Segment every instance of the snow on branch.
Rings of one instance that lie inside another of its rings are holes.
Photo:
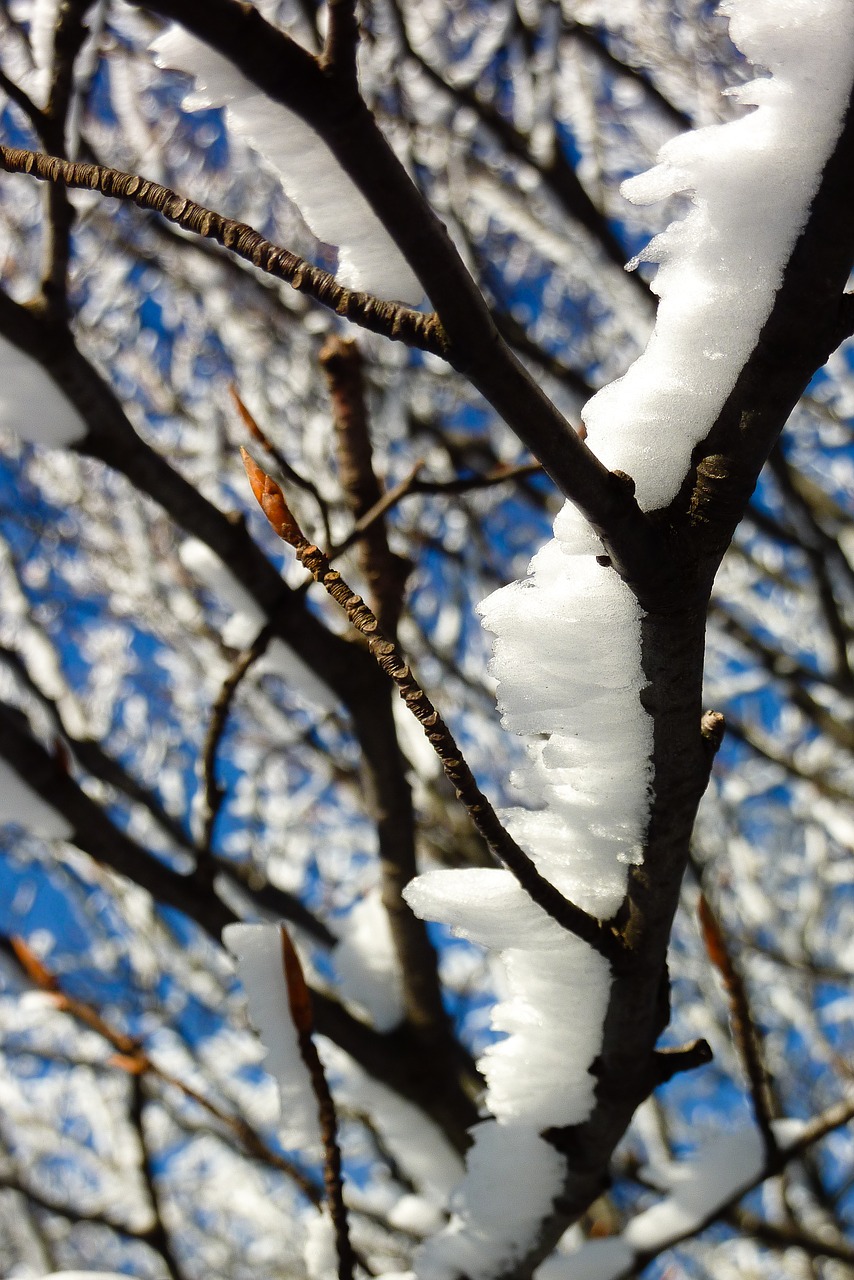
[[[660,297],[655,331],[646,350],[624,377],[599,392],[583,411],[590,446],[606,464],[631,473],[640,505],[647,510],[668,505],[687,475],[692,448],[707,435],[747,359],[770,312],[789,257],[806,220],[828,158],[841,132],[854,74],[854,8],[845,0],[727,0],[731,37],[750,62],[772,72],[730,93],[742,106],[756,108],[729,122],[678,136],[663,146],[656,167],[624,184],[622,193],[635,204],[650,204],[677,193],[688,193],[694,206],[686,218],[671,225],[634,260],[660,264],[652,288]]]
[[[447,340],[435,315],[413,311],[403,306],[343,287],[334,276],[271,242],[247,224],[236,222],[200,205],[152,181],[105,166],[64,160],[59,157],[0,145],[0,167],[11,173],[26,173],[38,179],[74,189],[97,191],[108,197],[125,200],[156,213],[185,230],[216,242],[237,256],[365,328],[441,356],[446,353]]]
[[[14,823],[45,839],[72,839],[73,828],[66,818],[45,799],[35,791],[19,773],[4,759],[0,757],[0,822]]]
[[[283,971],[282,938],[279,924],[240,924],[228,925],[223,931],[223,942],[237,961],[239,976],[246,992],[250,1018],[267,1051],[267,1070],[276,1079],[280,1101],[280,1136],[285,1146],[308,1153],[317,1153],[320,1147],[317,1107],[310,1077],[300,1051],[299,1037],[292,1015]]]
[[[423,295],[423,288],[360,191],[340,167],[324,142],[298,115],[282,105],[271,102],[223,56],[176,25],[171,27],[154,41],[151,47],[160,66],[186,71],[196,80],[196,92],[185,97],[184,109],[225,106],[229,128],[248,142],[278,173],[286,194],[296,204],[316,238],[339,248],[337,276],[347,288],[369,293],[382,299],[418,303]]]
[[[854,10],[843,0],[802,0],[782,6],[774,0],[731,2],[732,35],[751,61],[769,67],[773,74],[737,91],[742,104],[758,108],[733,122],[668,142],[656,169],[626,186],[630,198],[644,201],[690,190],[695,208],[654,241],[643,257],[661,264],[654,287],[661,297],[656,330],[646,351],[625,377],[595,396],[584,412],[589,444],[609,468],[632,475],[642,510],[664,507],[675,497],[688,473],[693,448],[709,431],[754,347],[842,126],[854,69]],[[641,860],[655,779],[650,775],[654,725],[640,698],[647,682],[641,651],[642,610],[578,511],[568,504],[555,522],[555,538],[533,559],[527,579],[498,591],[481,606],[484,624],[497,635],[493,665],[505,727],[525,738],[528,761],[514,782],[526,806],[504,816],[509,829],[545,878],[588,912],[606,920],[616,915],[625,896],[629,866]],[[492,1025],[507,1034],[480,1062],[489,1084],[486,1102],[495,1120],[478,1127],[451,1224],[422,1250],[416,1269],[423,1280],[504,1275],[531,1252],[562,1188],[562,1163],[540,1135],[550,1127],[580,1124],[591,1114],[597,1093],[592,1068],[601,1046],[611,980],[608,961],[578,940],[556,931],[504,872],[484,871],[429,872],[409,888],[413,908],[496,950],[506,968],[508,996],[496,1006]],[[749,1154],[729,1152],[718,1169],[735,1163],[737,1184],[749,1182],[763,1156],[762,1138],[751,1130]],[[577,1270],[577,1276],[623,1274],[632,1252],[607,1243],[617,1271]]]
[[[55,447],[67,446],[83,439],[88,431],[85,421],[42,366],[4,337],[0,336],[0,426],[9,428],[25,441]]]

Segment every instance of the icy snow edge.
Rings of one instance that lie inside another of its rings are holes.
[[[423,288],[360,191],[345,174],[322,139],[300,117],[282,105],[272,102],[222,55],[174,24],[150,45],[158,66],[181,70],[193,76],[198,90],[184,99],[185,109],[225,106],[228,127],[245,141],[277,172],[286,195],[296,204],[317,239],[339,248],[337,279],[347,288],[370,293],[380,298],[417,304],[423,297]]]

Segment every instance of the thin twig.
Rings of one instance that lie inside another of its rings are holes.
[[[455,496],[545,474],[539,463],[531,463],[501,466],[491,472],[471,477],[460,477],[446,481],[421,480],[420,473],[426,464],[422,459],[417,461],[407,476],[382,496],[354,525],[348,536],[329,550],[328,558],[332,561],[349,549],[376,521],[381,519],[404,499],[411,495]]]
[[[774,1248],[785,1250],[794,1248],[804,1251],[812,1257],[825,1257],[841,1261],[854,1269],[854,1248],[840,1236],[833,1240],[814,1233],[797,1224],[769,1222],[745,1209],[736,1206],[725,1217],[742,1232],[750,1235]]]
[[[356,524],[368,514],[376,511],[382,500],[382,487],[375,471],[365,392],[361,353],[356,342],[332,335],[320,351],[320,362],[326,376],[332,405],[339,478],[344,497]],[[403,605],[406,584],[412,565],[408,559],[392,551],[388,542],[383,512],[363,525],[358,543],[359,565],[367,581],[370,606],[384,632],[394,639]]]
[[[107,1041],[116,1052],[109,1065],[133,1075],[147,1075],[174,1089],[205,1111],[236,1136],[251,1157],[286,1174],[313,1205],[318,1206],[322,1199],[319,1189],[291,1162],[270,1149],[246,1120],[239,1116],[230,1114],[181,1079],[161,1069],[150,1057],[140,1041],[113,1028],[94,1007],[62,991],[58,979],[44,966],[21,938],[15,937],[9,939],[16,958],[30,980],[42,990],[50,994],[56,1009],[73,1017]]]
[[[300,1055],[306,1067],[317,1103],[319,1124],[324,1153],[324,1180],[329,1210],[334,1229],[338,1264],[338,1280],[352,1280],[355,1260],[349,1233],[347,1208],[344,1200],[341,1153],[337,1137],[337,1119],[335,1106],[323,1066],[313,1039],[313,1018],[311,998],[297,953],[284,926],[280,926],[283,970],[291,1015],[297,1034]]]
[[[203,800],[202,830],[198,854],[197,873],[205,873],[211,881],[218,870],[212,857],[212,844],[214,827],[226,793],[216,780],[216,758],[238,688],[252,666],[266,651],[275,633],[275,625],[269,620],[261,629],[252,644],[239,655],[225,680],[213,705],[202,754]]]
[[[608,922],[599,921],[565,898],[536,868],[531,860],[501,824],[494,809],[480,789],[453,736],[391,641],[381,633],[375,616],[330,565],[327,557],[306,539],[290,511],[279,486],[242,450],[243,459],[255,496],[276,533],[293,547],[301,563],[344,610],[352,624],[367,639],[369,650],[383,671],[394,681],[406,705],[421,725],[465,808],[495,856],[512,872],[523,889],[548,915],[612,962],[624,956],[623,939]]]
[[[96,191],[105,196],[131,202],[143,210],[154,212],[189,232],[214,241],[266,273],[280,280],[368,330],[442,357],[448,344],[436,314],[424,315],[403,306],[344,288],[332,275],[267,240],[251,227],[220,215],[152,181],[108,167],[80,162],[69,162],[58,157],[0,145],[0,167],[11,173],[22,173],[64,187]]]
[[[709,958],[721,976],[730,1006],[730,1021],[735,1045],[748,1079],[754,1117],[762,1137],[767,1161],[771,1162],[777,1157],[778,1146],[772,1127],[768,1074],[763,1060],[759,1032],[752,1014],[744,981],[731,955],[723,929],[706,896],[701,891],[698,910],[703,938]]]
[[[154,1175],[151,1156],[145,1132],[144,1108],[146,1103],[142,1073],[134,1073],[131,1079],[131,1094],[130,1117],[137,1134],[140,1146],[140,1160],[142,1177],[147,1191],[153,1217],[150,1242],[160,1254],[172,1280],[184,1280],[184,1274],[177,1260],[162,1216],[159,1193]]]

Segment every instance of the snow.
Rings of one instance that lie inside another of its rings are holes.
[[[19,825],[37,836],[47,839],[72,839],[73,828],[64,817],[36,792],[29,785],[13,768],[8,762],[0,757],[0,822],[11,822]]]
[[[525,1254],[539,1225],[531,1218],[531,1205],[549,1205],[561,1183],[564,1158],[524,1122],[487,1120],[473,1128],[473,1145],[468,1152],[466,1175],[452,1202],[455,1211],[447,1227],[418,1251],[415,1261],[418,1280],[443,1280],[448,1275],[487,1276],[508,1270]]]
[[[277,1082],[281,1106],[280,1137],[285,1146],[309,1154],[317,1151],[320,1143],[316,1101],[307,1069],[300,1054],[297,1035],[291,1017],[283,969],[281,931],[277,924],[231,924],[223,930],[223,943],[237,960],[237,972],[246,992],[250,1019],[267,1051],[266,1068]]]
[[[438,1126],[419,1109],[367,1075],[345,1054],[326,1041],[324,1047],[324,1061],[328,1069],[334,1071],[336,1083],[336,1100],[343,1109],[370,1115],[384,1143],[400,1167],[430,1204],[443,1210],[464,1172],[462,1159],[450,1145]]]
[[[605,1239],[587,1241],[574,1253],[567,1255],[554,1255],[535,1272],[536,1280],[613,1280],[630,1273],[634,1260],[634,1252],[619,1236]]]
[[[316,1211],[310,1217],[307,1225],[304,1249],[304,1257],[309,1280],[338,1280],[338,1262],[333,1223],[327,1211]]]
[[[382,903],[380,891],[374,887],[353,907],[340,928],[341,938],[334,950],[332,958],[339,977],[339,990],[344,999],[364,1008],[377,1031],[389,1031],[403,1020],[403,1007],[401,978],[387,913]]]
[[[712,426],[756,342],[839,130],[854,74],[854,7],[844,0],[732,0],[732,35],[749,59],[774,73],[736,91],[741,104],[757,108],[735,120],[666,143],[655,169],[625,185],[625,194],[639,204],[688,191],[693,205],[686,218],[671,225],[641,256],[660,264],[654,287],[662,301],[649,347],[624,377],[596,395],[583,412],[589,444],[607,466],[633,475],[641,507],[652,510],[674,499],[688,470],[692,450]],[[611,918],[624,898],[629,866],[641,859],[651,793],[652,720],[642,707],[641,610],[627,586],[595,557],[604,550],[578,512],[568,504],[556,519],[553,539],[534,557],[526,579],[499,590],[480,606],[484,625],[496,635],[492,668],[505,727],[525,739],[527,761],[513,781],[525,805],[504,815],[507,827],[544,875],[575,903],[601,919]],[[611,981],[604,959],[544,918],[506,872],[471,870],[427,873],[409,886],[406,897],[417,914],[437,920],[496,951],[507,974],[507,993],[493,1013],[493,1027],[506,1035],[480,1059],[488,1082],[486,1102],[495,1120],[479,1127],[451,1224],[418,1255],[420,1280],[440,1280],[461,1273],[482,1280],[524,1256],[561,1187],[563,1161],[537,1137],[544,1127],[584,1121],[595,1102],[591,1065],[599,1051]],[[756,1176],[762,1141],[751,1131],[724,1139],[683,1168],[671,1198],[637,1218],[622,1241],[591,1245],[563,1270],[563,1275],[602,1278],[623,1273],[630,1252],[681,1226],[694,1226]]]
[[[423,288],[360,191],[340,167],[323,141],[300,117],[283,106],[271,102],[224,57],[174,25],[150,45],[159,66],[183,70],[193,76],[198,90],[183,101],[186,109],[203,106],[225,106],[229,128],[244,139],[279,174],[285,194],[297,205],[311,231],[322,241],[339,247],[337,278],[344,286],[383,298],[418,304],[423,296]]]
[[[731,1133],[718,1135],[709,1140],[689,1159],[671,1166],[668,1172],[672,1186],[671,1194],[663,1201],[635,1217],[623,1232],[623,1238],[635,1250],[660,1249],[667,1242],[695,1232],[719,1209],[752,1185],[761,1174],[765,1159],[763,1141],[759,1130],[753,1127]]]
[[[650,345],[624,377],[597,394],[583,412],[590,447],[610,468],[620,468],[633,476],[642,508],[663,507],[675,496],[686,473],[692,449],[712,426],[770,311],[786,263],[806,218],[827,158],[839,134],[854,72],[854,8],[845,0],[732,0],[722,7],[731,15],[730,34],[749,60],[774,73],[737,89],[732,96],[755,110],[731,122],[676,137],[662,147],[656,168],[624,184],[623,193],[636,204],[648,204],[680,191],[690,193],[694,209],[653,241],[638,260],[660,263],[653,287],[661,299]]]
[[[42,366],[35,360],[4,337],[0,336],[0,426],[10,429],[27,442],[61,448],[83,439],[88,431],[87,424]]]
[[[478,1063],[487,1080],[486,1104],[491,1114],[503,1121],[525,1121],[535,1129],[577,1123],[587,1117],[594,1102],[594,1079],[586,1069],[599,1050],[610,982],[609,965],[600,955],[561,928],[526,896],[510,872],[485,869],[459,871],[434,870],[421,876],[406,889],[405,896],[417,914],[452,925],[455,931],[497,951],[506,977],[507,996],[493,1008],[492,1027],[507,1036],[488,1048]]]
[[[538,1269],[537,1280],[614,1280],[632,1273],[636,1253],[657,1253],[698,1231],[724,1207],[760,1180],[765,1164],[763,1137],[755,1126],[733,1132],[715,1135],[705,1141],[694,1154],[684,1160],[654,1167],[654,1180],[670,1187],[670,1196],[631,1219],[621,1235],[604,1240],[587,1241],[576,1252],[554,1257]],[[804,1128],[799,1121],[781,1120],[773,1124],[775,1135],[782,1145],[797,1138]]]

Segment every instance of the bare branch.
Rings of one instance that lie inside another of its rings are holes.
[[[324,1180],[328,1205],[335,1233],[339,1280],[352,1280],[355,1260],[349,1234],[347,1208],[344,1201],[341,1153],[337,1138],[337,1119],[335,1105],[321,1060],[312,1037],[313,1022],[311,998],[297,953],[284,926],[280,928],[284,976],[292,1019],[296,1030],[300,1055],[307,1069],[318,1106],[318,1119],[325,1156],[324,1165]]]
[[[744,981],[733,959],[722,928],[705,895],[701,892],[699,900],[699,917],[704,943],[711,962],[720,973],[730,1005],[730,1019],[734,1042],[748,1079],[754,1116],[764,1143],[766,1159],[770,1164],[777,1156],[778,1146],[773,1130],[768,1072],[763,1059],[760,1035],[753,1018]]]
[[[377,617],[381,629],[392,638],[396,638],[407,578],[412,567],[410,560],[393,552],[389,546],[382,507],[382,489],[374,470],[372,448],[363,381],[361,354],[356,343],[332,336],[320,352],[320,361],[326,375],[332,403],[340,483],[348,506],[361,535],[358,541],[360,567],[368,583],[370,607]]]
[[[156,183],[128,173],[93,164],[66,161],[60,157],[0,146],[0,167],[11,173],[24,173],[62,187],[98,191],[102,195],[130,202],[142,209],[156,213],[188,232],[209,238],[271,276],[283,281],[330,309],[369,330],[441,356],[445,354],[446,342],[436,316],[417,313],[404,307],[345,289],[329,273],[274,245],[249,226],[224,217]]]

